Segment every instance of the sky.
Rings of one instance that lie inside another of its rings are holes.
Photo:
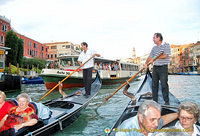
[[[180,45],[184,44],[195,43],[199,40],[200,42],[200,0],[0,0],[0,15],[5,17],[11,20],[11,27],[19,33],[37,41],[41,43],[60,42],[68,41],[74,44],[79,44],[84,41],[88,43],[89,48],[95,50],[105,58],[127,58],[132,57],[132,51],[135,47],[137,57],[149,53],[154,45],[153,40],[153,34],[157,32],[162,33],[165,42],[171,44]]]

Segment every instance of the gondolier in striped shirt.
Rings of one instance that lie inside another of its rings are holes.
[[[100,57],[100,54],[98,54],[93,50],[88,49],[88,44],[86,42],[82,42],[81,45],[81,49],[83,50],[79,56],[78,61],[78,62],[80,65],[81,67],[82,65],[83,73],[83,80],[85,88],[85,92],[84,96],[87,98],[88,98],[91,92],[92,76],[92,72],[94,65],[94,59],[92,59],[89,61],[84,65],[82,64],[85,62],[93,56],[96,57],[94,56]]]
[[[147,69],[147,64],[149,63],[153,63],[153,59],[157,56],[162,52],[164,51],[164,54],[157,59],[154,63],[153,65],[152,80],[152,84],[153,100],[157,102],[158,102],[158,95],[159,85],[159,81],[161,82],[162,90],[163,97],[166,105],[169,105],[169,95],[168,78],[168,63],[170,62],[171,48],[169,44],[167,43],[163,43],[163,38],[161,33],[155,33],[153,39],[154,43],[156,44],[152,49],[150,54],[146,61],[145,66]]]

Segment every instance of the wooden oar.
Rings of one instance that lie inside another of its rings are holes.
[[[144,67],[137,72],[137,73],[124,83],[115,91],[108,97],[104,100],[104,102],[97,107],[97,108],[104,104],[107,100],[108,100],[116,93],[123,87],[132,80],[140,73],[146,68]],[[165,53],[163,52],[161,53],[156,57],[153,59],[153,62],[157,59],[162,55]],[[148,63],[147,66],[148,66],[152,63]]]
[[[54,86],[51,90],[46,93],[43,97],[38,100],[38,103],[40,101],[50,93],[59,86],[59,82],[58,84]],[[83,66],[79,66],[79,67],[66,77],[61,81],[60,80],[60,84],[63,82],[73,74]],[[96,56],[93,56],[90,58],[85,62],[82,64],[84,65],[93,58]]]

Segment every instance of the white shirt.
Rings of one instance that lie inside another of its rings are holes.
[[[200,135],[200,133],[196,125],[194,124],[193,123],[194,130],[191,136],[197,136],[197,134]],[[179,121],[177,122],[176,122],[175,126],[183,130],[184,129],[181,125]]]
[[[85,62],[93,56],[93,54],[95,54],[97,53],[93,50],[87,49],[86,54],[83,50],[79,56],[78,61],[79,61],[83,64]],[[82,68],[82,69],[86,69],[89,68],[94,67],[94,59],[93,58],[85,64]]]

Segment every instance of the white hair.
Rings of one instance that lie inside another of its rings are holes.
[[[138,110],[138,114],[139,113],[143,115],[145,115],[146,110],[150,107],[154,107],[155,108],[161,112],[161,106],[156,102],[152,100],[145,100],[140,106]]]
[[[20,98],[26,98],[28,102],[30,102],[30,98],[27,93],[22,93],[17,96],[17,100]]]

